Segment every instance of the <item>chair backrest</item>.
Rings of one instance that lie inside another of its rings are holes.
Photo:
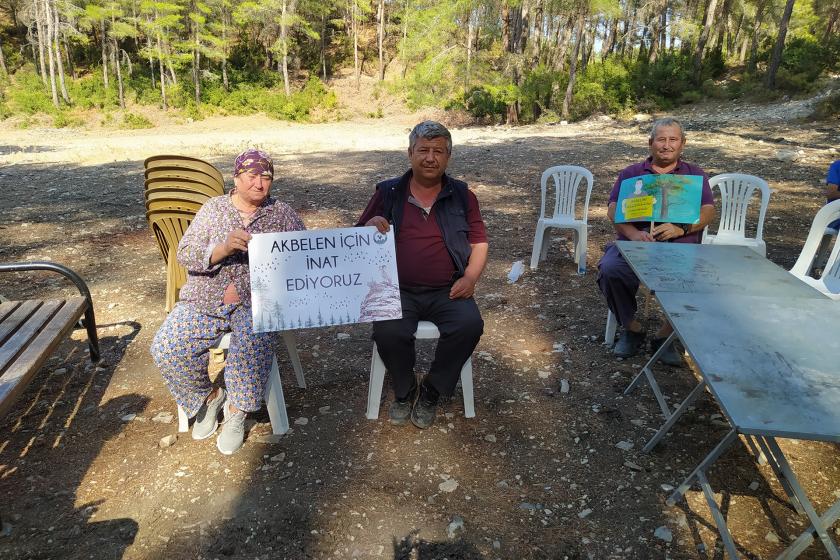
[[[180,167],[158,167],[145,170],[145,179],[185,179],[202,183],[220,190],[220,194],[224,192],[224,184],[215,177],[202,171],[193,170]]]
[[[589,200],[593,186],[593,174],[588,170],[580,166],[562,165],[548,168],[543,173],[541,179],[541,196],[540,219],[547,218],[560,218],[575,219],[575,205],[581,181],[585,179],[587,184],[583,208],[582,220],[587,221]],[[550,213],[546,213],[549,183],[550,178],[553,186],[553,207],[549,209]]]
[[[224,184],[223,176],[220,171],[211,164],[203,160],[186,156],[172,155],[158,155],[147,158],[144,162],[145,169],[180,167],[185,169],[199,171],[207,174],[215,178],[219,184]]]
[[[720,191],[721,201],[721,213],[719,226],[716,235],[721,236],[729,236],[745,238],[747,212],[755,191],[759,189],[761,197],[758,221],[756,229],[756,239],[763,242],[763,226],[770,197],[771,191],[767,182],[760,178],[751,175],[732,173],[723,173],[710,178],[709,183],[713,190],[716,186]]]
[[[194,211],[169,207],[163,205],[154,206],[146,211],[147,221],[154,234],[166,263],[169,264],[169,258],[173,257],[180,241],[189,226],[195,215]]]
[[[147,218],[150,211],[163,211],[161,212],[174,211],[185,212],[193,215],[194,216],[203,205],[203,202],[198,202],[190,200],[180,199],[181,200],[169,198],[171,199],[155,200],[147,200],[146,202]]]
[[[158,190],[177,190],[187,192],[193,192],[203,194],[209,197],[220,196],[225,193],[219,189],[217,185],[209,185],[205,183],[184,179],[167,177],[163,178],[147,179],[144,183],[144,188],[145,192],[150,192]]]
[[[796,262],[789,272],[800,277],[805,277],[811,269],[815,257],[824,236],[827,225],[840,217],[840,200],[834,200],[820,209],[814,218],[809,233],[802,250]],[[820,279],[832,293],[840,293],[840,252],[840,244],[835,236],[834,246],[826,263]]]
[[[195,204],[202,205],[211,198],[203,193],[158,188],[145,191],[145,202],[147,211],[152,203],[159,203],[166,202],[171,203],[173,208],[181,208],[187,210],[192,209]]]

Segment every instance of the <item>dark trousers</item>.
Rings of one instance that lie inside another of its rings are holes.
[[[616,317],[619,324],[626,328],[633,320],[637,311],[636,294],[640,284],[639,280],[615,245],[611,243],[606,247],[605,252],[598,264],[598,274],[596,280],[600,290],[605,297],[609,308]]]
[[[484,323],[474,299],[449,299],[449,287],[438,289],[401,289],[402,319],[373,322],[373,338],[386,368],[391,374],[395,397],[402,400],[408,397],[415,383],[414,369],[416,358],[414,333],[420,320],[431,321],[439,328],[440,334],[433,361],[424,381],[444,396],[451,396],[457,384],[462,367],[474,350],[483,332]]]

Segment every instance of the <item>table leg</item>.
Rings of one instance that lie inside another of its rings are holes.
[[[769,447],[766,440],[763,436],[756,436],[756,439],[761,447],[769,465],[773,471],[788,497],[791,504],[799,515],[805,515],[805,511],[802,507],[789,482],[780,468],[778,460]]]
[[[746,436],[745,438],[747,445],[752,453],[755,457],[758,464],[760,465],[764,465],[767,463],[766,454],[761,450],[757,448],[754,440],[754,436]]]
[[[776,441],[774,437],[767,437],[767,444],[778,463],[779,467],[784,475],[787,479],[795,495],[812,524],[812,529],[815,530],[832,560],[840,560],[840,552],[828,533],[827,528],[822,519],[817,513],[805,494],[798,482],[787,460]]]
[[[672,332],[666,340],[653,355],[624,391],[623,395],[628,395],[640,382],[643,374],[646,377],[649,384],[666,420],[670,418],[672,414],[670,408],[661,391],[653,375],[651,367],[657,361],[659,357],[669,346],[675,336],[675,332]]]
[[[725,519],[715,500],[714,493],[706,477],[703,472],[698,472],[697,477],[714,520],[717,527],[725,548],[731,560],[738,560],[739,557],[733,540],[731,534],[728,529]]]
[[[811,526],[789,545],[789,547],[777,557],[777,560],[791,560],[796,558],[810,546],[814,541],[813,535],[816,530]],[[821,516],[820,519],[824,526],[828,527],[834,524],[840,516],[840,501],[838,501]]]
[[[650,452],[659,442],[673,426],[687,409],[703,391],[706,385],[705,381],[700,381],[679,406],[666,420],[662,426],[641,450],[646,453]]]
[[[666,501],[667,506],[672,506],[681,499],[690,488],[698,474],[703,472],[721,456],[732,443],[737,440],[737,432],[733,427],[724,438],[701,462],[684,481],[672,494]]]

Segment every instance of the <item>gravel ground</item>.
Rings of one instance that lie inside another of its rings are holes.
[[[317,125],[292,125],[251,118],[214,119],[134,133],[4,129],[0,153],[0,262],[49,258],[71,266],[86,278],[93,292],[106,366],[96,370],[85,363],[85,335],[80,331],[47,362],[11,413],[0,421],[0,506],[13,531],[0,540],[1,558],[290,558],[429,559],[722,558],[721,546],[701,492],[695,487],[681,505],[666,507],[667,488],[677,485],[728,430],[711,398],[704,396],[651,455],[640,450],[660,420],[649,390],[622,397],[622,391],[644,360],[616,361],[602,344],[606,308],[594,285],[595,265],[612,233],[604,210],[609,189],[619,169],[645,156],[647,123],[598,119],[565,126],[457,128],[451,173],[468,181],[480,199],[490,235],[491,259],[477,293],[487,328],[474,357],[477,417],[465,420],[459,393],[441,411],[434,428],[424,431],[364,419],[370,355],[369,324],[303,330],[297,336],[308,388],[296,388],[284,348],[278,350],[292,430],[281,438],[272,437],[265,412],[250,419],[245,447],[230,458],[217,453],[213,439],[197,442],[180,435],[172,446],[160,447],[160,439],[176,433],[175,408],[147,353],[152,336],[164,318],[165,270],[147,226],[142,205],[143,159],[152,154],[181,153],[209,159],[229,178],[233,156],[244,146],[259,145],[277,157],[276,195],[296,207],[310,228],[351,226],[378,180],[404,171],[408,128],[423,115],[385,119]],[[690,140],[685,155],[712,174],[727,171],[765,176],[774,190],[765,230],[769,258],[787,269],[793,264],[821,201],[820,183],[838,145],[837,122],[743,121],[734,117],[741,108],[712,106],[686,112]],[[769,468],[755,464],[744,446],[736,446],[718,462],[711,478],[740,552],[747,558],[773,558],[808,524],[791,509]],[[570,240],[557,234],[546,262],[511,285],[506,278],[512,262],[529,259],[539,204],[539,175],[548,166],[566,163],[587,166],[597,178],[591,201],[587,275],[579,277],[570,256]],[[840,486],[836,448],[828,443],[785,441],[782,446],[820,511],[831,505]],[[62,282],[41,274],[0,277],[0,293],[12,299],[70,292]],[[663,372],[663,391],[676,402],[692,387],[692,370],[687,366]],[[818,545],[802,557],[825,557]],[[656,322],[655,305],[650,305],[647,319]]]

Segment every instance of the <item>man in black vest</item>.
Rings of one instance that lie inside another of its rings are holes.
[[[464,182],[456,180],[444,174],[452,152],[451,134],[442,124],[432,121],[423,121],[410,132],[408,153],[411,169],[401,176],[380,183],[357,224],[377,227],[382,233],[394,226],[397,266],[401,293],[402,319],[373,322],[373,337],[385,366],[391,375],[395,398],[389,409],[390,421],[395,424],[405,424],[409,420],[419,428],[429,427],[434,422],[439,396],[451,396],[458,381],[461,368],[471,355],[483,332],[483,321],[473,296],[476,284],[486,264],[488,249],[487,238],[477,199]],[[439,328],[440,336],[433,361],[428,374],[418,386],[414,371],[416,357],[414,335],[419,320],[431,321]]]

